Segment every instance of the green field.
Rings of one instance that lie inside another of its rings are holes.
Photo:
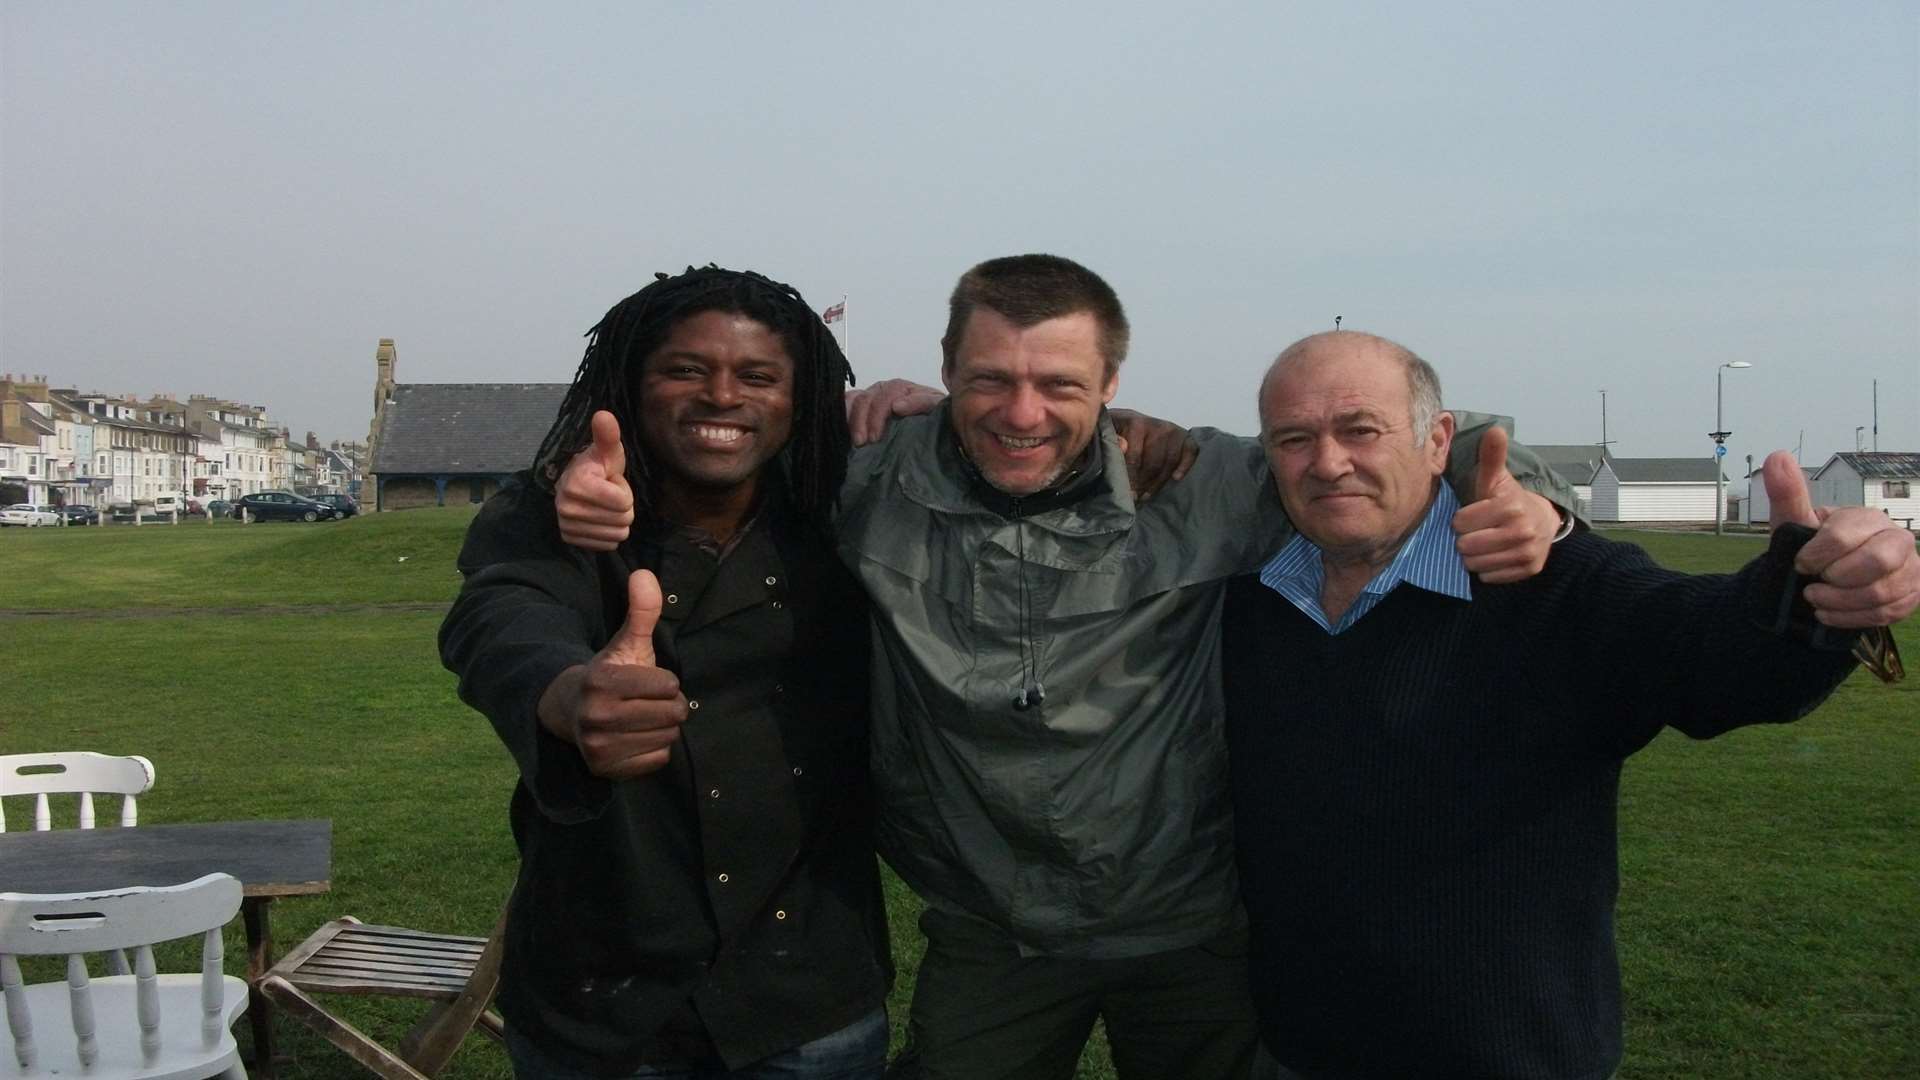
[[[458,588],[453,560],[470,508],[384,514],[322,525],[203,523],[163,526],[0,531],[0,753],[64,748],[143,754],[155,761],[159,783],[142,804],[143,823],[258,817],[329,817],[335,825],[332,894],[275,904],[275,937],[283,949],[337,914],[481,935],[491,923],[515,870],[505,811],[514,773],[486,723],[458,702],[433,645],[441,609]],[[1743,731],[1709,744],[1667,734],[1629,764],[1622,787],[1620,937],[1628,1003],[1626,1078],[1920,1076],[1920,673],[1894,688],[1858,674],[1816,715],[1794,726]],[[1621,533],[1683,570],[1729,570],[1760,550],[1755,538]],[[303,1028],[282,1022],[281,1042],[298,1060],[280,1075],[305,1079],[365,1075]],[[893,882],[892,904],[901,980],[892,1008],[899,1025],[919,950],[912,897]],[[465,1078],[507,1076],[504,1055],[485,1039],[473,1039],[448,1074]],[[341,1009],[374,1030],[396,1035],[414,1013],[350,1000]],[[1920,619],[1898,629],[1908,665],[1920,669]],[[1575,675],[1605,693],[1606,657]],[[1081,1075],[1112,1076],[1097,1046]],[[238,971],[238,930],[227,955]]]

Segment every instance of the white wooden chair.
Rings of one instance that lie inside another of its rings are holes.
[[[222,973],[221,928],[234,918],[242,899],[242,885],[229,874],[211,874],[190,883],[166,887],[131,887],[107,892],[54,895],[0,893],[0,984],[3,988],[10,1042],[0,1061],[0,1078],[84,1076],[128,1080],[187,1080],[216,1076],[245,1079],[230,1025],[248,1007],[245,981]],[[202,939],[199,974],[157,974],[152,945],[197,934]],[[111,949],[133,949],[135,973],[90,980],[81,954]],[[66,980],[24,985],[17,956],[66,956]]]
[[[44,832],[51,828],[49,794],[77,794],[79,798],[79,828],[95,828],[94,793],[122,795],[120,825],[137,825],[137,796],[151,790],[155,777],[153,763],[141,756],[114,757],[90,752],[53,752],[0,755],[0,832],[6,831],[5,796],[34,795],[33,828]]]
[[[137,825],[137,796],[152,789],[155,779],[154,766],[143,756],[111,756],[90,752],[50,752],[7,755],[0,755],[0,832],[6,832],[5,796],[34,795],[33,826],[35,831],[50,831],[52,820],[49,794],[78,794],[78,828],[95,828],[94,793],[122,795],[120,824],[123,828]],[[106,953],[105,960],[110,974],[123,975],[130,972],[124,953],[116,949]]]

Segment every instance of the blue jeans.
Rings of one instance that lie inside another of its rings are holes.
[[[869,1015],[840,1030],[730,1072],[720,1066],[665,1070],[643,1066],[629,1077],[650,1080],[880,1080],[885,1070],[889,1033],[885,1009],[876,1009]],[[554,1061],[512,1027],[507,1028],[506,1041],[516,1080],[604,1080],[598,1075],[579,1071]]]

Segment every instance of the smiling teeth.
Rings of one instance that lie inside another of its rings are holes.
[[[1011,449],[1027,449],[1037,447],[1043,444],[1046,440],[1041,437],[1020,438],[1001,435],[995,435],[996,439],[1004,446]]]
[[[699,438],[722,442],[732,442],[742,437],[746,433],[741,429],[732,427],[701,425],[693,425],[692,431]]]

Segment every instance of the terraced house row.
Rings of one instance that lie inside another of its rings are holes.
[[[364,448],[339,442],[323,449],[310,431],[304,444],[293,443],[286,428],[271,421],[264,407],[196,394],[183,401],[164,393],[150,399],[54,387],[46,376],[0,375],[0,484],[25,489],[25,503],[106,506],[146,502],[169,492],[209,499],[231,499],[262,490],[318,490],[354,493]]]

